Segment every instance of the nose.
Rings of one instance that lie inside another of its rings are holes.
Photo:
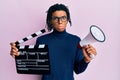
[[[59,24],[63,23],[62,22],[61,18],[59,18],[58,21]]]

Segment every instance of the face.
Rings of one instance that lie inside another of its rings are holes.
[[[60,32],[64,31],[66,28],[68,22],[67,17],[67,15],[65,11],[61,10],[57,11],[56,11],[52,14],[52,18],[51,22],[54,28],[55,29]]]

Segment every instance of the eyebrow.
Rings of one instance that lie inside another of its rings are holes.
[[[66,16],[59,16],[61,17],[57,16],[51,16],[54,17],[58,18],[63,17],[68,17]]]

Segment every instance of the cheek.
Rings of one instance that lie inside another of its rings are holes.
[[[65,22],[64,24],[67,28],[67,23],[69,22]]]
[[[52,23],[53,27],[55,27],[59,25],[55,23]]]
[[[64,24],[67,25],[68,21]]]

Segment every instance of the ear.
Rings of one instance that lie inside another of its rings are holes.
[[[72,24],[71,20],[68,20],[68,21],[70,25],[71,27],[72,25]]]

